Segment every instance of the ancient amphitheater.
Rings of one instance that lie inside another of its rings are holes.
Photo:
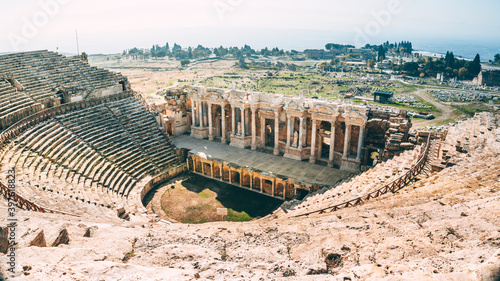
[[[442,132],[411,131],[411,119],[405,112],[337,101],[196,86],[168,90],[162,104],[149,104],[132,89],[125,76],[90,66],[84,57],[67,57],[47,51],[0,55],[0,208],[3,220],[0,231],[0,279],[13,280],[298,280],[500,280],[500,115],[497,110],[460,121]],[[265,217],[242,223],[216,222],[201,224],[172,223],[147,210],[143,203],[145,196],[156,187],[175,180],[180,173],[192,173],[239,188],[283,200],[281,207]],[[374,167],[370,155],[377,151],[382,161]]]

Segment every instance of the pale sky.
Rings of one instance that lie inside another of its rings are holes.
[[[332,0],[174,0],[167,1],[153,0],[132,1],[128,0],[113,1],[78,0],[19,0],[15,1],[2,1],[0,24],[0,52],[23,51],[37,49],[57,50],[61,52],[76,53],[75,29],[79,34],[80,50],[89,53],[115,53],[131,47],[149,47],[153,44],[178,43],[185,46],[200,44],[210,47],[248,44],[256,48],[276,46],[287,49],[321,48],[328,42],[358,44],[364,43],[379,44],[385,40],[396,41],[408,40],[415,42],[420,40],[425,42],[455,40],[478,43],[487,42],[500,45],[500,16],[500,1],[496,0],[418,0],[360,0],[356,1]]]

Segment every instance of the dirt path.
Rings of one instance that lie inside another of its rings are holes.
[[[421,98],[426,102],[431,104],[438,110],[440,110],[440,115],[436,119],[430,120],[417,119],[413,119],[414,128],[420,128],[432,125],[440,122],[458,116],[454,113],[454,109],[450,106],[432,99],[426,92],[426,89],[422,89],[409,94],[417,96]]]

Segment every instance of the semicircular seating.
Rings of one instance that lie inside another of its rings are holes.
[[[135,200],[129,200],[134,190],[141,189],[148,180],[166,170],[180,164],[181,160],[172,141],[160,129],[154,117],[136,97],[126,95],[122,98],[75,110],[49,118],[26,129],[9,143],[2,151],[0,160],[1,178],[5,179],[8,169],[15,168],[18,185],[16,192],[25,198],[42,206],[71,213],[86,214],[89,206],[115,208],[125,207],[132,212],[140,212],[142,207],[137,205]]]

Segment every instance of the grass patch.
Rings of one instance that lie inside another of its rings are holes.
[[[303,91],[305,97],[311,97],[316,96],[324,98],[340,98],[345,95],[339,93],[345,91],[351,88],[359,86],[366,86],[370,87],[372,93],[377,87],[365,82],[359,82],[359,78],[351,78],[347,77],[339,78],[333,78],[316,73],[309,73],[301,71],[294,72],[286,71],[274,71],[272,76],[267,75],[266,71],[257,71],[242,71],[230,76],[225,75],[208,77],[200,81],[200,84],[210,87],[230,88],[234,82],[237,89],[252,91],[292,95],[298,95],[300,91]],[[393,85],[383,88],[396,94],[411,93],[422,87],[415,85],[410,85],[395,81],[391,81]],[[354,83],[340,84],[328,82],[332,80],[349,82],[350,81],[357,81]]]
[[[212,195],[204,190],[205,191],[203,191],[197,194],[202,198],[210,198]]]
[[[430,104],[428,104],[434,108],[429,109],[423,108],[421,108],[408,106],[408,105],[404,103],[386,104],[379,103],[371,101],[367,103],[374,104],[386,107],[391,107],[405,110],[409,111],[422,112],[439,113],[442,111],[438,109],[437,109]]]
[[[452,123],[456,121],[454,118],[446,118],[448,119],[441,120],[436,122],[435,125],[438,126],[446,125],[450,123]]]
[[[162,194],[161,205],[162,209],[168,217],[184,223],[197,224],[221,220],[221,216],[217,214],[217,208],[227,208],[229,214],[222,219],[225,221],[241,222],[253,220],[253,217],[244,211],[239,212],[232,209],[235,206],[227,206],[223,205],[224,200],[223,196],[215,191],[210,183],[210,179],[200,176],[194,175],[181,182],[177,183],[174,188],[170,189]]]
[[[228,209],[228,215],[226,220],[229,221],[236,222],[240,222],[249,221],[253,219],[253,218],[243,211],[241,212],[237,212],[231,209]]]
[[[488,103],[490,101],[494,102],[493,103],[493,104],[497,105],[495,104],[500,104],[500,100],[490,99],[486,99],[485,102]]]
[[[487,105],[483,103],[468,103],[470,104],[458,105],[452,105],[453,109],[454,108],[461,113],[462,113],[470,117],[474,116],[476,112],[477,113],[487,111],[492,111],[492,108]]]

